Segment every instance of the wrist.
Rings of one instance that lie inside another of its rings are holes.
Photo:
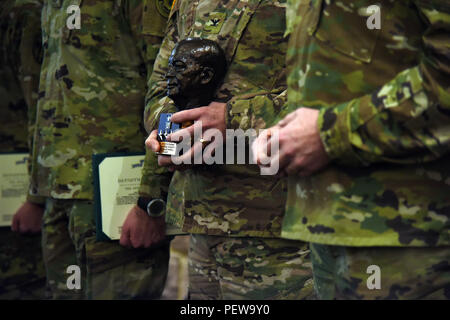
[[[148,216],[152,218],[158,218],[164,216],[165,212],[165,201],[161,199],[157,198],[141,197],[139,197],[137,202],[137,206],[142,210],[147,213]]]
[[[36,196],[28,194],[26,199],[28,203],[32,204],[36,206],[38,206],[42,208],[45,208],[46,197]]]

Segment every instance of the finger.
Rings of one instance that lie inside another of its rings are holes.
[[[120,244],[125,247],[131,247],[130,236],[130,232],[128,228],[125,229],[123,228],[121,233]]]
[[[269,130],[260,142],[260,147],[257,156],[257,163],[261,166],[265,166],[270,165],[273,156],[279,152],[279,134],[278,129],[269,129]]]
[[[260,143],[258,138],[254,140],[251,146],[251,160],[252,160],[251,164],[258,164],[258,156],[257,156],[259,148],[259,143]]]
[[[265,166],[260,165],[260,168],[261,174],[266,175],[270,175],[274,176],[280,173],[279,158],[280,157],[279,153],[276,154],[271,157],[271,159],[270,164]]]
[[[284,168],[288,165],[291,160],[291,157],[286,154],[285,152],[281,151],[271,156],[270,164],[265,166],[260,166],[261,168],[266,170],[267,174],[274,175],[284,171]]]
[[[251,146],[252,158],[253,163],[257,164],[261,164],[259,162],[259,154],[263,152],[264,145],[267,143],[267,132],[263,130],[253,142]]]
[[[290,163],[294,157],[295,156],[291,156],[286,150],[286,148],[282,149],[281,147],[280,150],[278,154],[277,153],[277,158],[272,161],[271,160],[271,165],[274,165],[274,161],[278,161],[278,164],[279,168],[284,170]]]
[[[153,130],[145,142],[146,147],[150,149],[154,152],[159,152],[160,148],[160,145],[157,139],[157,130]]]
[[[284,169],[285,172],[289,175],[296,175],[303,170],[304,170],[302,158],[294,158]]]
[[[173,123],[181,123],[189,121],[194,121],[200,118],[201,115],[205,112],[205,108],[208,108],[206,107],[201,107],[197,108],[180,111],[176,113],[173,114],[170,121]]]
[[[29,227],[23,224],[20,224],[19,227],[19,232],[24,234],[29,232],[31,230],[28,228]]]
[[[260,132],[258,136],[253,143],[251,148],[252,152],[253,160],[256,164],[261,164],[259,159],[259,155],[260,153],[264,153],[264,148],[267,144],[267,141],[269,133],[268,130],[262,130],[264,131]]]
[[[130,237],[133,248],[139,248],[143,243],[141,235],[139,231],[135,230],[134,231]]]

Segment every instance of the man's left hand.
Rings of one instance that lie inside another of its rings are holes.
[[[327,166],[330,161],[321,141],[317,124],[319,112],[318,110],[302,107],[293,112],[288,115],[275,126],[268,130],[278,130],[279,144],[279,151],[272,150],[271,161],[279,161],[279,168],[281,172],[291,175],[308,176]],[[255,151],[256,159],[265,157],[264,152],[269,147],[270,141],[266,142],[267,147],[259,140],[265,137],[258,137],[253,144],[257,147]]]

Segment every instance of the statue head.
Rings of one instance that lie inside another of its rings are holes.
[[[217,88],[224,78],[226,71],[226,60],[224,52],[217,43],[211,40],[196,38],[188,38],[177,43],[171,54],[169,61],[168,71],[166,75],[167,85],[167,96],[173,100],[178,109],[182,110],[207,105],[211,102]]]

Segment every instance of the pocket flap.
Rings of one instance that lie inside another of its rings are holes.
[[[381,29],[368,29],[367,22],[372,15],[367,9],[372,5],[371,1],[363,1],[356,6],[349,6],[339,1],[325,1],[323,5],[320,18],[319,23],[315,32],[314,37],[339,52],[355,59],[368,63],[371,61],[372,55]],[[380,18],[381,20],[381,12],[379,12]]]

